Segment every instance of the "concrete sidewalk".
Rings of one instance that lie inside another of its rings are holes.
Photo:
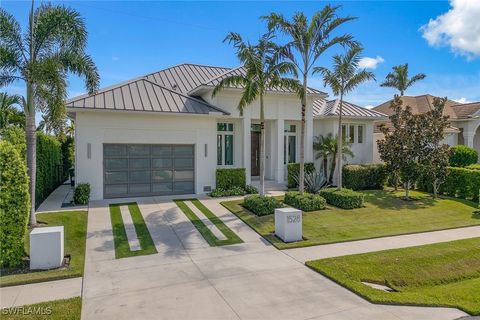
[[[53,281],[6,287],[0,288],[0,309],[26,305],[55,300],[72,298],[81,296],[82,290],[82,277]]]
[[[68,211],[79,210],[83,210],[89,207],[85,205],[75,206],[70,206],[62,207],[62,204],[69,204],[73,196],[73,188],[68,184],[62,184],[49,195],[41,204],[36,211],[36,214],[45,212]]]
[[[363,253],[424,245],[451,241],[471,238],[480,237],[480,226],[467,227],[445,230],[396,236],[379,238],[338,243],[283,250],[283,252],[301,263],[312,260]]]

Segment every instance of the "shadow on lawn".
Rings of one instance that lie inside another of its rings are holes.
[[[416,195],[411,197],[410,201],[402,199],[403,195],[401,192],[398,192],[386,190],[380,190],[378,191],[371,191],[365,193],[365,202],[377,207],[381,209],[398,210],[407,209],[411,210],[424,209],[435,205],[438,201],[427,195]]]

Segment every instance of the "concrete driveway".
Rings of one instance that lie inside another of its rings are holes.
[[[91,202],[89,213],[86,265],[83,287],[82,319],[290,319],[434,319],[455,319],[466,315],[457,309],[409,307],[374,305],[309,269],[299,262],[265,242],[262,238],[213,199],[207,199],[202,202],[241,237],[245,243],[221,247],[210,247],[190,222],[171,200],[159,197],[127,199],[138,203],[156,246],[158,254],[115,260],[113,240],[108,206],[109,202],[120,203],[124,200]]]

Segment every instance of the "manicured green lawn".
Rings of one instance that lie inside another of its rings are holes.
[[[480,238],[469,239],[402,249],[398,249],[312,261],[305,263],[310,267],[369,300],[376,303],[418,305],[457,307],[473,315],[480,315]],[[375,289],[361,283],[361,281],[386,285],[396,290],[398,292],[387,292]]]
[[[115,249],[115,257],[118,259],[127,257],[152,254],[157,253],[157,251],[139,208],[136,203],[122,203],[118,204],[110,204],[110,214],[114,239]],[[139,242],[140,242],[141,250],[135,251],[130,251],[128,240],[123,223],[120,207],[120,206],[127,205],[130,212]]]
[[[348,241],[396,235],[462,227],[474,225],[480,225],[480,216],[473,213],[477,210],[475,204],[469,201],[450,198],[435,200],[428,194],[420,192],[411,192],[416,201],[407,201],[400,199],[403,193],[389,190],[376,190],[372,191],[364,191],[365,197],[365,208],[346,210],[330,206],[325,210],[303,213],[303,231],[304,241],[285,244],[273,235],[274,231],[274,215],[259,217],[253,214],[241,206],[242,200],[222,202],[223,205],[278,248],[282,249]]]
[[[219,246],[235,244],[244,242],[230,229],[214,214],[207,208],[197,199],[190,199],[188,200],[175,200],[175,202],[178,206],[190,220],[192,223],[202,235],[207,242],[208,242],[210,246]],[[184,201],[191,201],[213,224],[224,234],[227,239],[223,240],[218,240],[215,236],[211,231],[197,216],[185,203]]]
[[[62,300],[58,300],[18,307],[14,307],[10,309],[2,310],[2,314],[1,319],[4,320],[79,320],[81,317],[81,298],[79,297]],[[15,311],[18,314],[14,314]]]
[[[41,213],[37,215],[37,219],[38,223],[45,223],[45,226],[64,226],[65,237],[64,250],[65,255],[70,255],[70,264],[67,268],[54,269],[52,270],[29,272],[27,263],[22,269],[16,270],[2,270],[0,278],[0,286],[6,286],[56,280],[83,276],[84,266],[86,237],[87,227],[87,211],[68,211],[64,212]],[[26,252],[29,252],[29,230],[25,243]]]

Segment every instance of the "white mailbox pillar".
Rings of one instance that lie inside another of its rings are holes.
[[[294,208],[282,208],[278,209],[275,209],[275,235],[281,239],[285,242],[291,242],[298,241],[302,240],[302,211]]]
[[[64,226],[57,226],[55,227],[50,227],[34,228],[30,234],[30,269],[34,270],[37,269],[50,269],[60,267],[62,264],[64,256]]]

